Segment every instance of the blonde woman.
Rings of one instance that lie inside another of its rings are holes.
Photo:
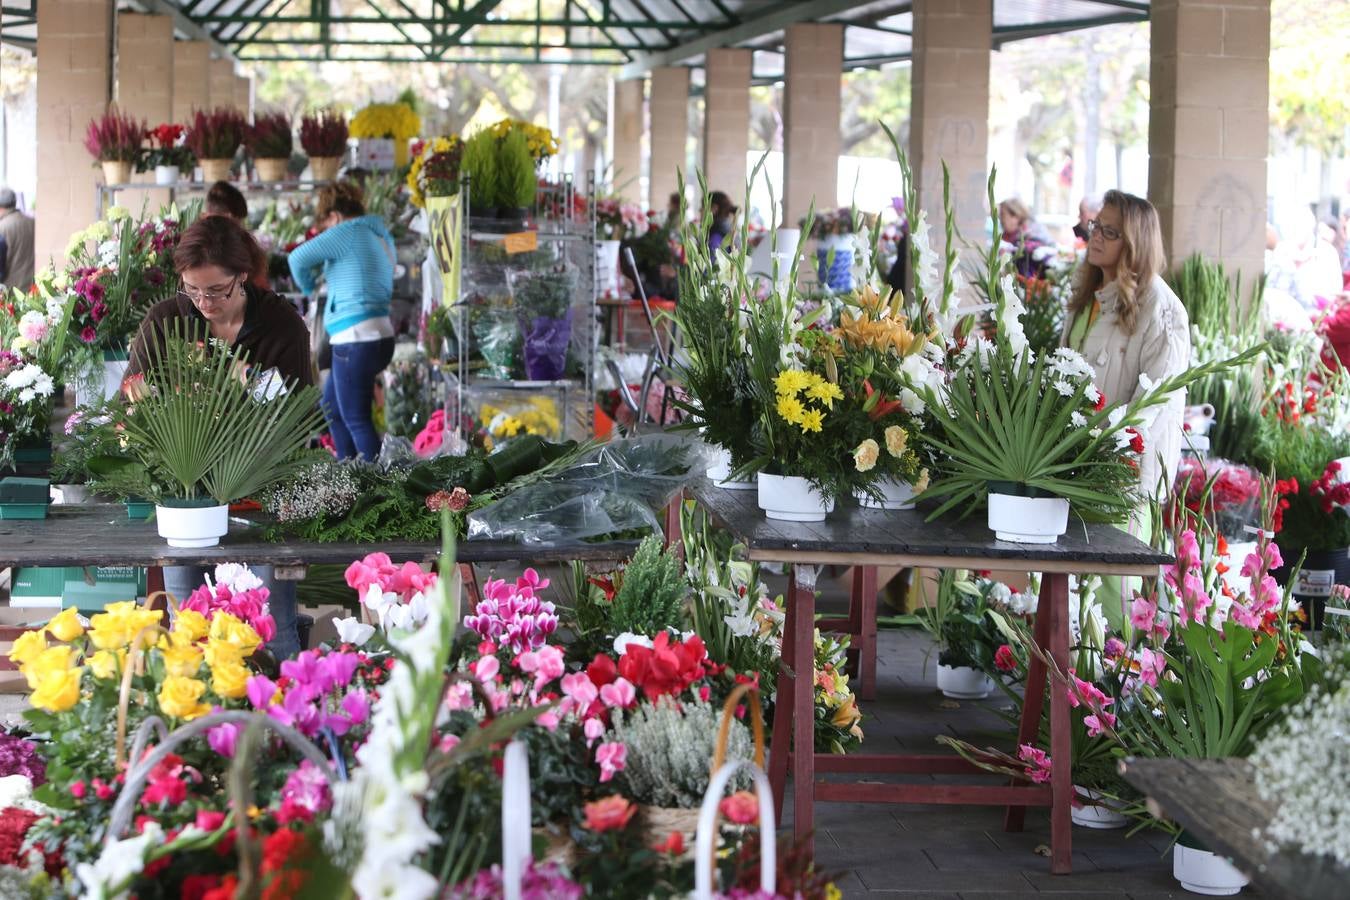
[[[1158,213],[1148,200],[1118,191],[1108,191],[1098,216],[1089,223],[1087,250],[1070,303],[1064,343],[1082,353],[1095,372],[1094,382],[1109,403],[1127,402],[1147,390],[1146,385],[1181,374],[1189,367],[1191,352],[1188,316],[1179,299],[1161,277],[1165,262]],[[1140,462],[1142,494],[1163,501],[1170,491],[1181,455],[1185,394],[1182,390],[1151,411],[1141,429],[1145,451]],[[1121,628],[1135,584],[1115,578],[1103,578],[1102,607],[1113,628]],[[1147,540],[1151,527],[1149,506],[1142,506],[1126,530]]]

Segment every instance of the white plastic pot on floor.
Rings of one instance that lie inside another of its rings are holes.
[[[1179,843],[1173,847],[1173,866],[1174,876],[1185,890],[1194,893],[1212,896],[1228,896],[1236,894],[1248,883],[1248,879],[1225,859],[1210,851],[1189,847]]]
[[[1071,817],[1074,824],[1084,827],[1102,830],[1121,828],[1128,824],[1128,818],[1112,807],[1112,801],[1105,798],[1099,793],[1091,789],[1075,785],[1074,789],[1083,805],[1072,809]]]
[[[994,687],[992,680],[982,671],[971,667],[955,667],[939,663],[937,671],[937,686],[944,696],[955,699],[983,699],[991,693]]]
[[[1047,544],[1056,542],[1067,530],[1069,510],[1069,503],[1066,499],[1055,497],[1037,498],[991,493],[988,499],[988,527],[995,532],[997,539],[1021,543]]]
[[[197,548],[216,546],[221,538],[228,532],[228,507],[224,505],[197,507],[173,507],[156,505],[156,518],[159,535],[172,547]]]
[[[595,265],[596,289],[597,294],[602,297],[613,297],[618,295],[619,283],[619,261],[621,242],[617,240],[598,240],[595,244],[596,261]]]
[[[769,519],[798,522],[821,522],[835,508],[833,499],[824,497],[807,479],[793,476],[783,476],[759,473],[757,477],[758,505]]]
[[[889,478],[878,483],[878,487],[882,494],[882,501],[877,501],[866,493],[861,491],[855,492],[855,498],[863,508],[872,509],[897,510],[908,510],[914,508],[913,499],[915,495],[912,485],[906,481]]]

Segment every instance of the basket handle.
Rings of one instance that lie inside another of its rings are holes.
[[[502,880],[504,900],[522,900],[524,870],[532,856],[531,837],[530,773],[528,756],[525,744],[518,739],[510,741],[504,752],[501,823],[502,833]]]
[[[750,683],[744,683],[735,687],[724,702],[713,760],[710,769],[710,778],[721,769],[725,761],[731,726],[737,704],[746,694],[750,694],[750,705],[751,723],[754,742],[754,764],[763,770],[765,764],[764,728],[759,688]]]
[[[138,669],[143,670],[143,660],[144,656],[143,643],[148,634],[156,632],[166,636],[170,633],[161,626],[151,625],[143,628],[133,637],[122,671],[117,711],[115,746],[115,767],[119,772],[126,768],[128,761],[126,751],[127,716],[130,702],[132,677]]]
[[[744,768],[749,770],[754,781],[759,808],[760,858],[760,891],[771,896],[776,892],[777,849],[772,792],[767,778],[762,767],[745,760],[734,760],[719,768],[712,777],[701,806],[697,830],[695,859],[696,869],[695,900],[713,900],[713,887],[714,853],[720,813],[720,802],[727,785],[738,769]]]
[[[166,605],[171,613],[176,615],[178,613],[180,606],[174,595],[167,591],[162,590],[150,593],[146,598],[144,608],[149,609],[153,608],[155,602],[160,598],[164,598]]]

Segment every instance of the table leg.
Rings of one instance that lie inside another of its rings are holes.
[[[162,593],[165,589],[164,573],[162,566],[151,566],[146,568],[146,583],[147,597],[152,596],[157,593],[161,593],[160,597],[152,604],[152,608],[167,612],[168,605]]]
[[[796,611],[790,587],[784,617],[781,646],[779,674],[777,678],[776,697],[770,747],[769,776],[774,802],[776,819],[781,822],[792,735],[793,705],[791,701],[793,682],[790,672],[795,670],[795,649],[791,636],[795,632]]]
[[[793,753],[792,757],[794,833],[808,859],[813,857],[814,845],[814,637],[815,585],[818,567],[794,564],[790,577],[791,603],[796,612],[793,631],[784,633],[784,640],[792,642],[795,663],[791,699],[793,710]]]
[[[856,637],[858,655],[859,699],[870,702],[876,697],[877,611],[877,569],[873,566],[855,566],[853,574],[853,587],[850,608],[851,631]]]
[[[1019,747],[1023,744],[1036,744],[1040,728],[1047,671],[1045,664],[1040,658],[1033,654],[1031,658],[1024,693],[1024,701],[1017,742]],[[1054,605],[1052,584],[1055,579],[1065,576],[1047,574],[1043,577],[1033,629],[1033,639],[1038,647],[1047,647],[1051,641],[1051,611]],[[1021,806],[1007,807],[1005,815],[1005,831],[1021,831],[1024,825],[1026,808]],[[1067,607],[1067,596],[1064,601]]]
[[[682,538],[681,514],[684,497],[684,493],[681,489],[671,498],[665,510],[665,546],[667,550],[674,548],[675,553],[683,560],[684,550]]]
[[[1050,711],[1052,774],[1051,837],[1051,873],[1066,874],[1071,873],[1071,808],[1072,800],[1071,743],[1069,701],[1065,689],[1052,680],[1050,686]],[[1057,670],[1066,674],[1070,665],[1070,637],[1068,623],[1068,574],[1046,575],[1044,577],[1049,586],[1050,618],[1049,652]]]
[[[463,610],[475,609],[481,600],[481,594],[473,565],[469,563],[459,563],[457,566],[462,588],[461,599],[461,605]]]

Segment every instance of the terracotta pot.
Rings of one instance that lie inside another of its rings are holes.
[[[133,164],[127,161],[110,160],[100,162],[103,172],[106,185],[118,185],[131,183]]]
[[[341,156],[331,157],[311,157],[309,161],[313,181],[330,181],[336,178],[341,162]]]
[[[229,181],[232,159],[203,159],[198,162],[201,168],[204,182],[211,183],[218,181]]]
[[[258,178],[263,182],[274,182],[286,180],[287,168],[289,160],[285,158],[260,158],[254,160]]]

